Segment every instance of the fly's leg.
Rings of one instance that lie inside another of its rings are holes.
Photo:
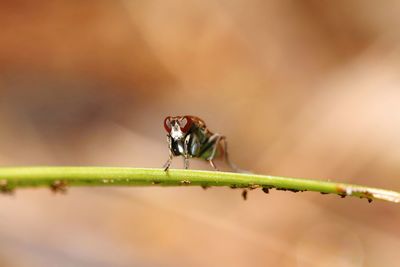
[[[171,152],[169,156],[169,157],[166,163],[163,165],[164,171],[168,171],[169,168],[172,162],[173,156]]]
[[[210,164],[213,168],[214,170],[219,171],[219,170],[216,166],[212,159],[210,159],[208,160]]]
[[[172,145],[171,138],[168,134],[167,136],[167,140],[169,148],[169,157],[166,163],[163,165],[164,171],[167,171],[169,168],[172,162],[173,156],[172,149]]]
[[[213,160],[215,158],[216,152],[221,140],[225,139],[225,136],[223,136],[219,134],[213,134],[215,135],[211,136],[209,142],[213,142],[215,138],[215,142],[213,146],[213,150],[212,150],[211,154],[207,160],[208,160],[210,164],[213,168],[214,170],[219,171],[219,170],[216,166]]]
[[[226,139],[225,137],[220,141],[222,141],[224,153],[224,159],[225,161],[230,167],[232,169],[236,172],[241,173],[251,173],[250,171],[244,170],[239,168],[234,164],[230,161],[228,153],[228,144]]]
[[[184,159],[184,168],[187,169],[189,168],[189,159],[186,157],[184,157],[183,161]]]
[[[250,172],[243,170],[240,169],[230,161],[228,153],[228,144],[226,139],[225,137],[221,139],[221,145],[223,146],[224,154],[224,159],[227,164],[236,172],[243,173],[250,173]],[[247,200],[247,195],[248,193],[246,189],[245,188],[242,192],[242,196],[243,200]]]
[[[189,143],[191,136],[192,135],[189,135],[185,138],[184,143],[184,156],[183,154],[184,158],[183,160],[184,162],[184,168],[187,169],[189,168]]]
[[[242,172],[241,170],[230,161],[228,151],[228,144],[226,138],[224,138],[220,141],[224,141],[222,142],[223,146],[224,154],[224,158],[225,162],[229,165],[229,167],[235,171],[236,172]]]

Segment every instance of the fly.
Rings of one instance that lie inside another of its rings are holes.
[[[185,170],[189,168],[189,158],[197,158],[205,160],[209,162],[213,169],[218,170],[213,160],[222,156],[229,166],[236,171],[239,170],[230,162],[228,157],[226,137],[220,134],[211,132],[207,127],[203,120],[195,116],[187,116],[169,116],[164,119],[164,127],[167,132],[167,138],[169,149],[169,157],[167,161],[164,165],[164,170],[167,171],[171,165],[172,161],[175,156],[183,156]]]

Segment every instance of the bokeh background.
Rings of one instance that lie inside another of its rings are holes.
[[[228,136],[231,159],[242,168],[263,174],[336,180],[400,190],[400,1],[390,0],[382,2],[359,0],[333,1],[186,0],[106,1],[51,0],[33,1],[0,1],[0,166],[50,165],[69,165],[161,167],[166,160],[168,153],[162,121],[166,115],[191,114],[204,118],[210,129]],[[243,201],[238,190],[219,188],[148,188],[71,188],[66,195],[52,193],[47,189],[22,190],[13,195],[0,197],[0,266],[308,266],[400,266],[399,205],[311,193],[292,193],[272,190],[269,196],[258,190],[251,191],[247,201]],[[192,168],[210,169],[204,162],[192,162]],[[177,158],[173,166],[180,169],[183,163]]]

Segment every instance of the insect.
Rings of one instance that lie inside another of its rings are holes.
[[[217,157],[223,156],[224,159],[232,169],[237,170],[237,168],[230,162],[228,157],[226,137],[220,134],[211,132],[207,127],[203,120],[195,116],[185,115],[187,116],[169,116],[164,119],[164,127],[167,132],[167,139],[169,147],[169,157],[167,161],[164,165],[164,170],[167,171],[171,165],[172,161],[175,156],[183,156],[185,169],[189,169],[189,158],[199,158],[208,161],[213,168],[213,169],[218,170],[214,162]]]

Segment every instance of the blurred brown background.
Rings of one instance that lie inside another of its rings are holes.
[[[337,180],[400,190],[400,158],[400,2],[392,0],[382,2],[353,0],[341,1],[226,1],[193,0],[97,1],[60,0],[30,1],[0,1],[0,162],[1,166],[30,165],[79,165],[161,167],[168,155],[162,120],[167,115],[192,114],[203,118],[212,130],[228,136],[231,159],[240,167],[264,174]],[[251,191],[248,201],[242,201],[239,191],[220,188],[153,188],[73,188],[65,195],[55,195],[45,189],[19,191],[13,196],[0,198],[0,266],[369,266],[400,266],[400,215],[398,205],[316,194],[273,191],[267,196],[260,191]],[[205,163],[193,162],[191,167],[209,169]],[[182,160],[176,159],[173,167],[182,167]]]

